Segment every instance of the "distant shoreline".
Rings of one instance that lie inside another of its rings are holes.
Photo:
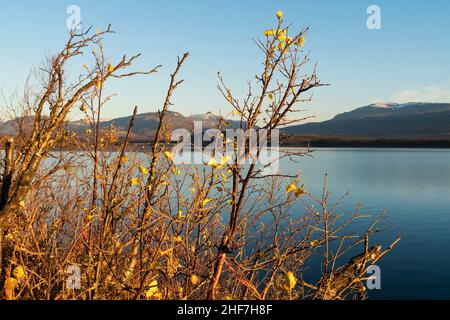
[[[394,149],[399,148],[434,149],[450,149],[450,138],[368,138],[346,137],[305,136],[291,136],[282,142],[279,147],[284,148],[371,148],[375,149],[382,148],[390,148]],[[152,144],[142,139],[135,139],[130,141],[128,149],[140,147],[141,151],[151,148]],[[64,144],[66,145],[54,147],[53,151],[73,151],[82,150],[69,143]],[[0,137],[0,150],[4,150],[4,142],[7,140]],[[167,146],[173,146],[177,143],[171,143]]]
[[[439,148],[446,149],[450,148],[450,138],[377,138],[343,137],[332,137],[310,136],[291,136],[280,145],[283,147],[307,147],[316,148],[320,147],[345,148]]]

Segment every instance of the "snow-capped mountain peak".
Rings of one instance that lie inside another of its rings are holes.
[[[389,103],[377,102],[379,103],[375,103],[368,106],[370,107],[377,108],[390,109],[394,109],[403,107],[404,105],[396,103]]]

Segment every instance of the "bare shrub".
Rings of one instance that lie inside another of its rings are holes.
[[[364,298],[363,282],[368,265],[375,262],[392,248],[369,247],[369,238],[376,230],[372,227],[360,235],[346,234],[346,226],[363,215],[357,213],[347,218],[340,217],[335,206],[328,206],[329,194],[325,187],[322,196],[316,199],[296,177],[278,174],[263,175],[264,166],[240,164],[233,156],[218,162],[210,161],[203,165],[176,165],[169,145],[172,129],[166,118],[175,89],[182,84],[179,74],[188,57],[187,53],[178,59],[170,80],[158,127],[150,153],[142,153],[129,143],[137,111],[135,107],[126,136],[120,135],[114,127],[103,128],[100,122],[102,109],[111,98],[103,93],[104,84],[112,77],[120,78],[156,72],[158,67],[146,72],[125,72],[139,55],[112,64],[105,59],[101,38],[112,31],[108,28],[105,32],[72,34],[62,52],[50,58],[38,74],[40,81],[35,93],[28,89],[13,110],[19,110],[17,136],[6,143],[0,203],[1,286],[4,298],[13,299],[328,299]],[[255,42],[264,54],[263,70],[257,77],[256,87],[250,84],[244,98],[235,97],[219,73],[219,90],[240,120],[241,128],[258,128],[270,134],[282,126],[303,120],[296,115],[299,105],[311,99],[309,91],[322,85],[313,66],[308,73],[309,55],[302,48],[307,29],[293,34],[279,14],[276,28],[266,31],[264,39]],[[65,68],[74,57],[93,47],[94,66],[86,66],[74,83],[65,78]],[[69,111],[78,106],[86,116],[86,133],[77,135],[66,128]],[[318,254],[323,256],[321,277],[311,284],[303,280],[303,273],[311,257]],[[73,266],[81,268],[80,288],[68,287],[68,272]],[[337,268],[337,259],[360,245],[363,253]],[[59,152],[55,149],[65,143],[77,146],[76,151]],[[281,157],[299,157],[307,153],[284,152]],[[222,153],[221,145],[212,153]],[[228,124],[220,122],[221,130]],[[253,156],[247,151],[245,158]]]

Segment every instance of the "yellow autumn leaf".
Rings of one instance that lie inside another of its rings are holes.
[[[191,275],[191,279],[190,279],[192,284],[195,285],[197,285],[199,281],[199,279],[196,275],[192,274],[194,275]]]
[[[14,278],[6,278],[4,284],[4,288],[6,296],[6,299],[14,300],[14,290],[17,285],[18,281]]]
[[[88,128],[88,129],[85,130],[86,135],[87,134],[91,134],[92,132],[92,130]]]
[[[167,151],[165,151],[164,154],[167,160],[172,161],[173,159],[173,154],[171,152]]]
[[[25,278],[25,271],[23,267],[21,266],[16,266],[14,269],[12,275],[13,273],[14,278],[18,280],[23,278],[24,276]]]
[[[286,187],[286,193],[289,193],[295,191],[297,189],[297,185],[293,184],[289,185]]]
[[[280,10],[276,12],[276,16],[279,20],[280,19],[283,17],[283,12]]]
[[[25,204],[24,200],[21,200],[18,205],[19,205],[19,208],[23,210],[25,209]]]
[[[241,116],[242,114],[240,111],[235,109],[235,110],[232,111],[232,115],[235,116]]]
[[[13,289],[16,287],[17,283],[17,279],[13,278],[7,278],[4,283],[5,290],[8,286],[9,287]]]
[[[221,165],[223,165],[227,163],[231,160],[231,157],[229,156],[222,156],[221,159]]]
[[[281,41],[282,42],[287,40],[286,34],[282,32],[280,32],[277,36],[277,40]]]
[[[301,37],[297,40],[295,44],[298,46],[303,46],[305,41],[305,39],[303,36]]]
[[[176,237],[175,238],[175,242],[179,243],[183,242],[183,238],[179,235]]]
[[[153,297],[154,300],[161,300],[162,298],[162,294],[161,292],[157,292]]]
[[[310,245],[313,247],[315,247],[319,245],[320,244],[319,240],[315,240],[311,241]]]
[[[150,283],[149,288],[146,292],[146,298],[149,299],[157,297],[158,291],[159,291],[158,287],[158,283],[157,280],[154,280]]]
[[[213,199],[205,199],[202,201],[202,205],[205,206]]]
[[[108,67],[108,72],[111,73],[114,71],[114,68],[110,63]]]
[[[301,187],[299,187],[295,184],[291,184],[286,187],[286,193],[289,193],[293,192],[294,193],[296,197],[298,197],[306,192],[304,190],[303,188],[303,184]]]
[[[285,287],[287,290],[291,290],[296,286],[297,280],[292,272],[291,273],[290,271],[285,274]]]
[[[275,32],[274,29],[268,29],[270,30],[266,30],[264,33],[264,34],[266,37],[273,36]]]
[[[215,158],[211,158],[207,163],[208,166],[217,166],[218,164],[216,159]]]
[[[145,175],[149,174],[149,172],[145,167],[141,166],[140,165],[139,169],[141,173],[141,174]]]
[[[136,186],[140,185],[140,182],[138,178],[132,178],[130,181],[131,186]]]

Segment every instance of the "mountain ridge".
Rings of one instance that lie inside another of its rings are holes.
[[[412,102],[403,104],[381,104],[373,104],[357,108],[351,111],[342,113],[337,115],[331,119],[321,122],[314,122],[287,127],[282,130],[290,134],[303,135],[349,137],[373,138],[418,137],[450,137],[450,103],[435,103]]]
[[[376,103],[360,107],[350,111],[338,114],[331,119],[321,122],[313,122],[285,127],[281,129],[282,133],[300,136],[370,138],[450,138],[450,103],[439,103],[412,102],[408,103]],[[168,111],[166,115],[167,123],[172,129],[182,128],[188,130],[192,130],[194,121],[201,121],[204,130],[217,127],[218,121],[225,121],[230,125],[226,128],[240,128],[240,121],[227,119],[210,113],[185,116],[178,112]],[[134,122],[133,135],[143,138],[151,138],[156,130],[159,123],[159,112],[148,112],[137,115]],[[126,132],[132,116],[126,116],[113,119],[106,119],[100,123],[102,127],[115,126],[119,132]],[[16,131],[16,120],[0,122],[0,135],[14,135]],[[84,133],[87,124],[82,120],[69,121],[67,129],[79,133]],[[32,122],[31,119],[26,119],[25,123]]]

